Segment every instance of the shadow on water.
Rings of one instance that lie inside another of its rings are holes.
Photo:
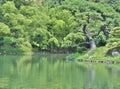
[[[0,56],[0,89],[120,89],[120,81],[119,74],[120,76],[120,71],[119,67],[114,65],[100,64],[73,62],[68,62],[64,60],[63,60],[66,55],[62,54],[44,54],[46,55],[39,54],[35,54],[33,55],[4,55]]]

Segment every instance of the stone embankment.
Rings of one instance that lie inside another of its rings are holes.
[[[80,62],[93,63],[100,63],[113,64],[120,64],[120,61],[107,60],[93,60],[85,59],[87,60],[83,59],[76,59],[76,62]]]

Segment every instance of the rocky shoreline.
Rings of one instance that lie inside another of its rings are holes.
[[[99,63],[112,64],[120,64],[120,61],[107,60],[93,60],[85,59],[87,60],[83,59],[76,59],[76,62],[80,62],[93,63]]]
[[[89,59],[76,59],[72,60],[66,60],[66,61],[79,62],[92,63],[96,63],[109,64],[120,64],[120,61],[114,61],[109,59],[107,60],[102,60],[104,59],[99,60],[91,59],[93,60]]]

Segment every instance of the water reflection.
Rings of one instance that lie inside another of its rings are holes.
[[[50,54],[48,55],[8,55],[0,56],[0,89],[120,89],[120,81],[119,77],[120,71],[119,65],[115,65],[97,64],[83,63],[71,62],[67,62],[62,59],[66,56],[61,54],[59,55],[54,55]]]

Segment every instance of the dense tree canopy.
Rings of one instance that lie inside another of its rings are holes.
[[[90,45],[89,40],[85,35],[82,28],[85,23],[87,26],[87,30],[89,34],[89,36],[95,43],[97,47],[104,46],[107,44],[107,47],[112,48],[108,46],[111,45],[114,40],[118,44],[120,43],[118,35],[119,33],[115,30],[112,28],[120,27],[120,1],[118,0],[66,0],[1,0],[0,3],[0,52],[25,52],[38,51],[42,51],[61,52],[74,51],[82,52],[90,48],[89,43]],[[110,21],[110,24],[104,28],[107,31],[101,30],[101,26],[109,23]],[[108,32],[110,36],[110,40],[109,38],[107,41],[105,33]],[[119,45],[115,45],[114,47],[116,47]]]

